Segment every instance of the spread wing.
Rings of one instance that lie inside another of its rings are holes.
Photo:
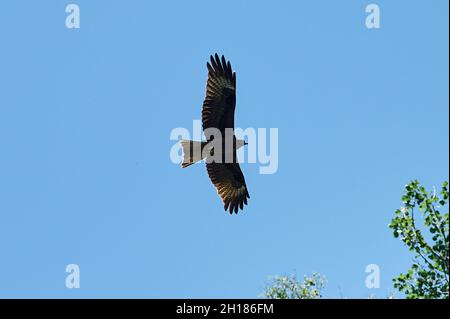
[[[209,128],[217,128],[225,137],[225,128],[230,128],[234,129],[234,114],[236,103],[236,74],[232,70],[230,62],[226,60],[224,56],[220,57],[216,54],[210,57],[210,63],[207,63],[208,72],[208,76],[205,99],[203,103],[202,114],[203,131]],[[208,174],[224,204],[224,209],[232,213],[236,213],[247,204],[247,199],[250,198],[243,174],[238,163],[213,163],[206,164]]]
[[[211,127],[219,129],[224,137],[225,128],[234,128],[234,114],[236,102],[236,74],[232,70],[230,62],[225,60],[223,55],[220,60],[216,52],[214,57],[210,57],[211,63],[207,63],[208,72],[208,76],[205,99],[203,103],[202,114],[202,118],[203,130]]]
[[[238,163],[208,163],[206,165],[208,174],[212,182],[216,188],[219,195],[223,201],[225,210],[229,210],[230,214],[234,213],[238,213],[239,207],[242,211],[244,204],[247,205],[247,198],[250,198],[243,174]]]

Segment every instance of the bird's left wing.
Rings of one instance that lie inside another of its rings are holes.
[[[203,103],[202,114],[202,120],[203,130],[210,128],[218,128],[224,137],[225,128],[234,128],[234,114],[236,102],[236,74],[232,70],[230,62],[225,60],[224,56],[220,57],[216,54],[210,58],[211,63],[207,63],[208,72],[208,76],[205,99]]]
[[[207,163],[206,165],[208,174],[224,204],[224,209],[229,210],[230,214],[234,213],[238,213],[239,207],[242,211],[244,204],[247,205],[247,198],[250,198],[243,174],[238,163]]]

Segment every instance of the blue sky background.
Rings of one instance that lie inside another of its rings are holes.
[[[250,297],[259,297],[269,275],[295,273],[300,277],[315,271],[327,276],[326,298],[388,296],[392,277],[409,268],[412,256],[387,227],[407,181],[417,178],[427,187],[438,186],[449,176],[448,1],[373,1],[381,6],[381,30],[368,30],[365,26],[365,7],[370,1],[208,1],[75,1],[81,8],[81,30],[67,30],[65,24],[67,1],[19,1],[2,1],[0,15],[0,297]],[[175,127],[192,128],[192,119],[199,119],[207,75],[206,60],[214,51],[227,55],[237,72],[238,84],[236,126],[279,128],[279,171],[273,175],[260,175],[256,164],[241,165],[252,197],[241,215],[226,214],[202,164],[183,170],[169,160],[170,132]],[[65,265],[76,262],[81,267],[81,290],[65,289]],[[377,263],[381,270],[381,289],[365,288],[365,265]]]

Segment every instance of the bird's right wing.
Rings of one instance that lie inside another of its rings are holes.
[[[224,204],[224,209],[229,210],[230,214],[238,212],[239,207],[242,211],[244,204],[247,205],[247,198],[250,198],[243,174],[238,163],[207,163],[206,165],[208,174]]]

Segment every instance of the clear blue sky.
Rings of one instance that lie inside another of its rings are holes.
[[[391,290],[391,278],[409,267],[412,257],[387,227],[395,209],[399,207],[403,186],[415,177],[429,188],[449,178],[448,1],[373,1],[381,6],[381,30],[368,30],[365,26],[365,7],[370,1],[207,1],[75,1],[81,8],[81,30],[66,30],[64,8],[70,1],[2,1],[0,15],[0,297],[259,297],[269,275],[297,273],[298,277],[317,271],[328,277],[325,297],[385,297]],[[175,127],[191,128],[193,119],[199,119],[205,89],[206,61],[213,52],[225,53],[237,71],[238,83],[236,126],[279,128],[279,171],[273,175],[260,175],[256,164],[242,164],[251,196],[244,213],[231,216],[225,212],[202,164],[183,170],[169,160],[170,132]],[[81,290],[67,290],[64,285],[66,264],[77,263],[81,269]],[[368,290],[365,286],[365,265],[376,262],[381,268],[381,289]]]

